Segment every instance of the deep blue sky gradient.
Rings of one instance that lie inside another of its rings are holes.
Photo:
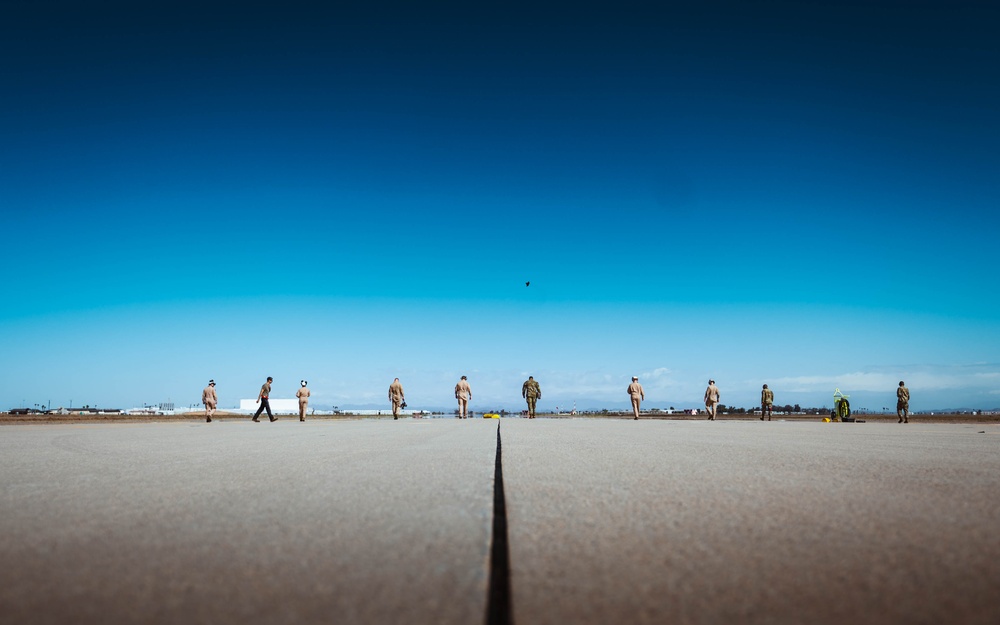
[[[1000,141],[1000,7],[979,2],[716,2],[572,5],[358,3],[317,8],[310,4],[6,2],[0,22],[0,196],[7,236],[5,304],[0,305],[0,337],[5,345],[0,405],[42,401],[125,405],[166,399],[195,401],[206,378],[226,379],[223,406],[255,394],[261,377],[279,372],[290,396],[301,376],[320,381],[319,403],[362,404],[379,401],[396,371],[407,371],[410,394],[426,405],[450,406],[453,377],[477,370],[484,403],[516,407],[522,374],[545,371],[552,402],[622,406],[631,374],[658,371],[651,405],[698,404],[705,376],[715,376],[733,404],[751,405],[763,380],[786,380],[777,400],[821,404],[839,383],[886,404],[883,378],[928,377],[913,393],[915,407],[1000,406],[1000,316],[996,292]],[[78,348],[71,363],[58,364],[69,345]]]

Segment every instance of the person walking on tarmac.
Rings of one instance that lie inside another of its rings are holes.
[[[468,401],[471,400],[471,388],[467,380],[467,376],[463,375],[455,387],[455,397],[458,402],[458,418],[463,419],[467,418],[468,412],[467,414]]]
[[[393,418],[394,420],[398,420],[400,413],[400,409],[405,401],[403,388],[397,376],[391,384],[388,390],[388,398],[391,402]]]
[[[769,389],[767,384],[764,384],[762,389],[761,398],[761,419],[763,422],[765,413],[769,422],[771,420],[774,397],[773,391]]]
[[[900,381],[897,390],[897,414],[899,418],[898,423],[908,423],[908,403],[910,395],[908,388],[904,386],[904,381]]]
[[[304,422],[309,400],[311,393],[307,386],[307,381],[302,379],[300,388],[296,392],[296,396],[298,399],[300,422]]]
[[[531,419],[535,418],[535,409],[537,400],[541,398],[541,391],[538,382],[534,380],[533,376],[529,376],[528,380],[522,385],[522,397],[526,400],[528,408],[528,418]]]
[[[261,388],[256,402],[261,404],[260,405],[253,417],[251,421],[259,422],[258,418],[265,409],[272,423],[277,420],[273,415],[268,400],[271,389],[271,385],[273,378],[269,376]]]
[[[633,375],[631,383],[626,391],[630,396],[631,403],[635,420],[639,419],[641,401],[644,400],[644,393],[642,385],[638,381],[638,377]]]
[[[206,410],[206,422],[211,422],[217,406],[217,398],[214,379],[211,380],[203,391],[202,400]]]
[[[716,413],[720,398],[719,390],[716,386],[714,380],[709,379],[709,384],[704,395],[704,399],[708,415],[708,420],[716,420]]]

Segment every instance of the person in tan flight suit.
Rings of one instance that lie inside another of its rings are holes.
[[[471,388],[467,380],[467,376],[463,375],[455,387],[455,396],[458,402],[459,412],[459,419],[465,419],[468,415],[467,410],[468,402],[471,398]]]
[[[304,422],[309,400],[311,393],[307,386],[307,381],[302,379],[300,388],[296,392],[296,396],[298,399],[300,422]]]
[[[404,390],[397,376],[391,384],[388,390],[388,399],[390,400],[392,407],[392,411],[394,420],[398,420],[401,406],[405,402],[404,395]]]
[[[202,397],[202,401],[205,406],[206,414],[206,422],[211,422],[217,406],[217,398],[214,380],[211,380],[203,391]]]
[[[639,382],[637,376],[633,376],[631,383],[626,391],[630,396],[634,416],[634,420],[638,420],[640,411],[640,404],[643,399],[644,401],[644,393],[643,388]]]
[[[761,399],[761,406],[762,414],[761,419],[763,422],[765,413],[769,422],[771,419],[774,396],[773,391],[769,389],[767,384],[764,384],[762,388]]]
[[[899,423],[908,423],[908,410],[909,392],[908,388],[904,386],[904,381],[900,381],[897,390],[897,414],[899,418]]]
[[[716,410],[720,400],[720,395],[719,390],[715,385],[715,381],[710,379],[709,384],[705,392],[704,397],[707,412],[709,416],[707,420],[716,420]]]

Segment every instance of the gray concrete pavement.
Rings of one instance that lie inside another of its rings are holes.
[[[516,623],[993,623],[1000,622],[1000,427],[987,425],[924,425],[513,419],[501,421],[515,616]],[[285,421],[274,424],[244,422],[0,426],[0,622],[65,623],[476,623],[484,621],[497,421],[490,420]]]
[[[1000,431],[997,426],[654,421],[511,421],[503,422],[503,464],[509,526],[515,622],[530,623],[999,623],[1000,614]]]
[[[495,422],[435,420],[308,422],[286,419],[274,424],[241,422],[108,425],[9,426],[0,428],[3,473],[0,500],[0,623],[478,623],[484,617],[495,458]]]

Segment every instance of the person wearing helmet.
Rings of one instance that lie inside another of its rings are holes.
[[[300,384],[301,384],[300,388],[296,391],[296,396],[298,399],[300,422],[304,422],[309,400],[311,393],[307,385],[307,380],[301,380]]]

